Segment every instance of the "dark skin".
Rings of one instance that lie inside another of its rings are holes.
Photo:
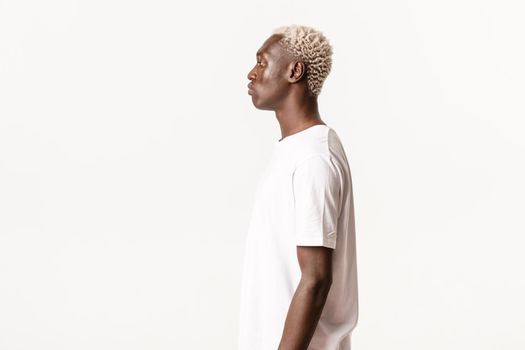
[[[284,49],[278,41],[282,35],[272,35],[265,41],[256,54],[257,64],[248,74],[250,94],[254,105],[258,109],[274,111],[281,129],[282,139],[312,126],[320,124],[326,125],[321,119],[318,109],[317,98],[308,92],[306,77],[306,64],[302,61],[295,58]],[[297,257],[301,272],[301,278],[293,297],[288,311],[281,340],[278,350],[307,350],[318,323],[328,295],[332,281],[332,255],[333,249],[321,246],[297,246]]]

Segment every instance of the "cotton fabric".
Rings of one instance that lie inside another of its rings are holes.
[[[275,142],[270,160],[258,182],[248,230],[245,239],[241,285],[238,343],[238,350],[277,350],[284,330],[284,325],[291,301],[301,277],[297,254],[297,246],[322,246],[333,250],[332,275],[332,284],[318,324],[307,350],[351,350],[351,332],[356,327],[358,316],[358,300],[355,227],[353,195],[351,174],[346,155],[338,135],[331,127],[319,123]]]

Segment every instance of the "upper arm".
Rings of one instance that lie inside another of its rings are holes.
[[[334,249],[336,248],[337,229],[341,203],[342,181],[338,169],[329,157],[319,154],[308,158],[295,167],[292,178],[293,188],[295,241],[297,246],[322,246]]]
[[[313,284],[320,283],[327,284],[331,284],[332,280],[332,259],[333,249],[321,246],[297,246],[297,255],[302,275],[302,279]]]
[[[340,211],[340,204],[342,188],[342,182],[337,168],[330,158],[323,155],[315,155],[301,162],[296,168],[293,175],[295,238],[297,249],[297,255],[303,278],[315,283],[322,282],[332,282],[332,257],[336,244],[338,222]]]

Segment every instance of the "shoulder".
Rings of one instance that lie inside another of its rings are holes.
[[[314,153],[305,157],[296,163],[292,173],[293,178],[311,179],[311,181],[320,182],[338,180],[340,172],[335,161],[329,153]]]

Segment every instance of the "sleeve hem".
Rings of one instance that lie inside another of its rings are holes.
[[[329,247],[327,248],[335,249],[336,245],[336,241],[332,240],[313,238],[299,238],[297,239],[296,240],[296,245],[299,246],[320,246]]]

